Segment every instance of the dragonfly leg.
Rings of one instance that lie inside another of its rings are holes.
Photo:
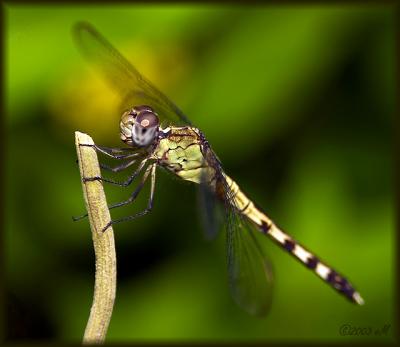
[[[142,154],[144,153],[137,152],[133,152],[135,153],[124,155],[119,155],[113,156],[113,158],[119,160],[132,158],[136,158],[144,155]]]
[[[96,181],[101,181],[115,185],[125,187],[131,184],[133,181],[139,174],[142,170],[146,163],[148,159],[146,158],[145,158],[134,172],[126,181],[122,182],[115,181],[113,180],[98,176],[90,177],[84,177],[82,178],[83,182]],[[126,163],[118,167],[117,168],[117,169],[124,166],[125,164],[125,168],[134,163]]]
[[[140,165],[136,170],[129,178],[126,182],[122,183],[106,179],[103,178],[98,176],[92,177],[83,178],[84,182],[100,180],[108,183],[115,184],[121,186],[126,186],[132,183],[132,182],[139,174],[142,170],[144,166],[147,161],[147,157],[146,159],[142,161]],[[148,174],[146,169],[145,175],[143,177],[141,184],[140,184],[132,195],[131,198],[124,202],[114,205],[109,206],[109,210],[110,209],[117,207],[122,206],[131,202],[134,200],[139,193],[145,182],[149,173]],[[88,216],[88,214],[87,213],[80,216],[74,217],[75,216],[72,217],[73,221],[77,221],[82,219]],[[130,201],[132,198],[133,197],[132,201]],[[135,194],[136,192],[136,196],[134,196]],[[152,164],[155,165],[157,164]]]
[[[119,207],[124,206],[131,203],[136,199],[143,187],[151,171],[152,166],[148,166],[143,176],[141,181],[134,191],[128,199],[122,202],[117,203],[109,206],[109,209],[111,209]]]
[[[137,160],[138,159],[134,159],[126,163],[124,163],[120,165],[113,167],[103,164],[100,163],[100,167],[105,170],[115,172],[113,173],[119,172],[125,169],[134,164]]]
[[[112,148],[99,146],[95,144],[80,144],[80,146],[85,147],[91,147],[95,149],[95,150],[115,159],[119,159],[117,160],[124,159],[133,158],[141,155],[143,154],[139,152],[138,153],[136,149],[132,148]],[[124,154],[115,154],[118,153],[124,152],[127,151],[134,151],[134,153]]]
[[[128,147],[119,148],[109,147],[97,145],[95,145],[99,148],[106,151],[113,152],[111,153],[118,152],[123,152],[135,150],[134,148]]]
[[[72,216],[72,220],[75,222],[87,217],[88,216],[87,212],[86,214],[79,216]]]
[[[123,206],[133,202],[136,198],[140,192],[144,185],[147,179],[150,172],[151,172],[151,183],[150,194],[148,202],[146,209],[134,215],[129,216],[116,220],[112,220],[103,228],[103,232],[107,230],[111,225],[131,220],[135,219],[139,217],[143,216],[151,211],[153,207],[154,195],[155,188],[156,170],[156,163],[151,164],[146,170],[145,174],[140,184],[128,200],[114,205],[109,207],[110,209],[113,208]]]

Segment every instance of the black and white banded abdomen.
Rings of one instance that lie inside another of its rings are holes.
[[[242,192],[237,184],[229,176],[225,175],[225,178],[233,194],[236,206],[242,214],[258,227],[260,231],[268,236],[313,272],[336,290],[355,303],[362,305],[364,302],[360,295],[347,280],[347,279],[338,273],[301,245],[286,233],[276,226],[274,222],[262,211]]]

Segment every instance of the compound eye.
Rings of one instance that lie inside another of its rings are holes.
[[[156,114],[152,112],[147,112],[145,111],[140,113],[140,114],[136,116],[134,125],[132,130],[132,138],[136,145],[141,146],[146,146],[152,143],[156,137],[159,124],[159,120]]]
[[[145,112],[147,111],[140,113],[136,118],[136,123],[137,123],[143,128],[149,128],[158,127],[159,123],[159,120],[157,116],[152,112]]]

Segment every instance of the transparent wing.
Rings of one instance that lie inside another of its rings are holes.
[[[150,105],[158,114],[161,120],[176,125],[190,125],[190,122],[180,109],[161,92],[139,73],[136,68],[132,65],[98,32],[89,23],[83,22],[79,22],[74,27],[74,37],[77,44],[84,56],[97,67],[111,85],[121,97],[121,111],[132,107],[136,105]]]
[[[214,167],[216,171],[216,176],[215,195],[222,199],[225,210],[226,224],[226,237],[227,257],[228,273],[230,289],[233,298],[237,304],[249,313],[253,315],[262,316],[266,314],[270,307],[272,299],[273,279],[273,274],[271,265],[258,243],[255,228],[247,219],[238,212],[239,210],[235,204],[234,195],[223,175],[223,171],[220,162],[213,152],[210,149],[206,154],[207,162]]]
[[[204,234],[207,240],[212,240],[216,238],[222,225],[223,221],[223,211],[221,211],[221,206],[217,200],[214,190],[210,187],[209,180],[207,176],[204,170],[201,176],[198,192],[199,211],[200,211]]]
[[[272,300],[272,285],[273,275],[271,266],[257,241],[255,228],[230,205],[227,208],[227,257],[229,281],[231,293],[237,304],[251,314],[259,316],[265,315],[269,310]]]

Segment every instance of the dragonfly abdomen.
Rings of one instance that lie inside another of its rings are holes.
[[[244,216],[257,226],[262,233],[268,235],[270,238],[287,251],[303,264],[336,290],[352,301],[358,304],[363,304],[363,300],[360,295],[347,280],[346,278],[342,276],[301,245],[290,236],[282,230],[258,207],[243,193],[235,181],[232,180],[229,176],[225,175],[226,180],[232,193],[231,199],[234,199],[235,208]]]

